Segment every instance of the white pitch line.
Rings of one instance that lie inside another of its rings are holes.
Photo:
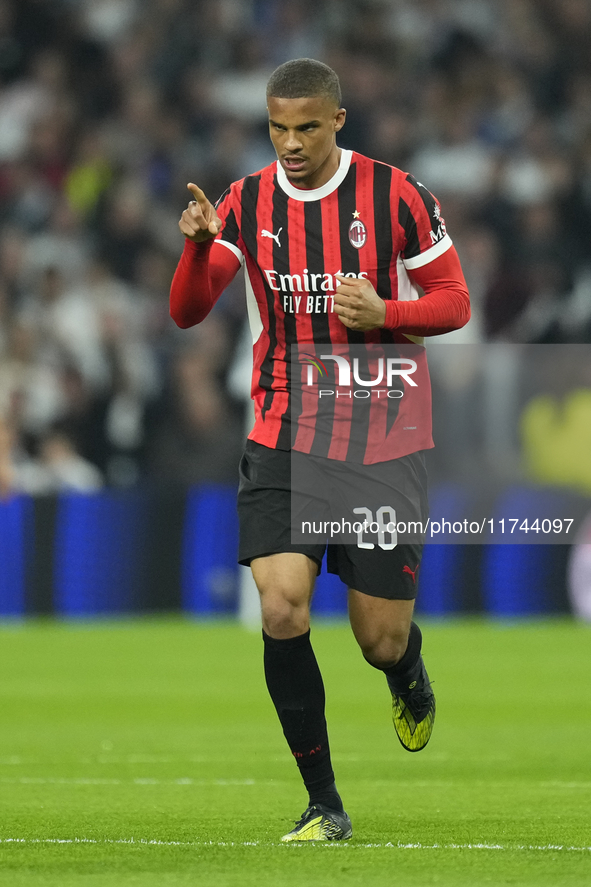
[[[591,846],[543,845],[506,845],[482,843],[462,843],[432,844],[392,842],[374,843],[320,842],[313,845],[319,847],[330,847],[372,849],[416,850],[473,850],[518,852],[591,852]],[[166,841],[154,839],[103,839],[79,838],[0,838],[0,844],[15,844],[19,845],[34,844],[55,844],[130,845],[203,848],[212,847],[281,847],[308,846],[302,843],[294,842],[287,843],[254,841],[248,842],[200,841]]]
[[[277,780],[257,780],[249,778],[237,779],[204,779],[188,777],[184,777],[173,779],[161,779],[149,777],[138,777],[131,779],[127,779],[99,777],[54,777],[0,776],[0,784],[41,785],[97,785],[153,785],[157,786],[170,785],[215,786],[228,786],[275,785]],[[535,783],[542,788],[587,790],[591,788],[591,782],[579,781],[566,782],[554,780]],[[452,781],[438,780],[419,780],[413,781],[403,780],[398,782],[398,786],[413,787],[447,788],[454,783]],[[388,784],[389,780],[371,780],[372,783],[383,784]],[[483,782],[473,783],[480,785],[491,784]],[[494,785],[504,785],[504,782],[495,782]]]
[[[43,785],[119,785],[127,784],[142,785],[183,785],[206,786],[246,786],[271,784],[266,782],[258,782],[253,779],[215,779],[211,780],[195,779],[187,777],[172,779],[137,778],[126,780],[111,778],[88,778],[84,777],[78,778],[56,777],[0,777],[0,784]]]

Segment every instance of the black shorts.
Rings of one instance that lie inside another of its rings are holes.
[[[238,509],[240,528],[239,562],[247,566],[254,558],[276,553],[295,552],[304,554],[317,562],[319,572],[327,548],[327,571],[338,575],[347,586],[369,595],[387,599],[412,600],[416,597],[418,572],[423,546],[422,539],[380,547],[377,535],[372,549],[352,544],[327,544],[326,534],[307,540],[294,541],[292,530],[293,507],[291,481],[291,452],[266,447],[248,439],[240,465],[240,482],[238,496]],[[383,491],[385,484],[392,492],[391,499],[402,496],[407,514],[415,516],[425,524],[428,516],[426,473],[424,454],[420,452],[373,466],[363,466],[363,483],[368,486],[367,478],[374,472]],[[338,472],[343,467],[325,458],[322,468]],[[362,539],[367,543],[372,538],[367,532]]]

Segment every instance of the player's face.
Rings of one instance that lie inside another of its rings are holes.
[[[294,185],[304,188],[317,188],[326,183],[336,172],[339,166],[340,152],[336,144],[336,134],[344,125],[346,110],[336,108],[332,101],[324,97],[312,97],[291,99],[268,97],[268,106],[270,134],[279,162]]]

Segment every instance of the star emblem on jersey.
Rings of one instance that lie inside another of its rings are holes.
[[[354,219],[359,219],[360,215],[359,211],[355,210],[352,214]]]
[[[273,239],[277,243],[278,247],[281,247],[279,237],[283,228],[281,227],[277,233],[278,234],[274,234],[266,229],[262,229],[261,233],[261,237],[267,237]]]
[[[359,218],[355,218],[349,228],[349,240],[352,246],[357,249],[361,249],[365,245],[367,238],[367,230],[363,222]]]

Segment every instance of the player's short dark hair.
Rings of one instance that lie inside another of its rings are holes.
[[[273,97],[282,98],[325,97],[335,102],[336,106],[340,108],[342,99],[339,79],[335,71],[325,64],[313,59],[301,58],[286,62],[278,67],[271,75],[267,85],[266,98]]]

